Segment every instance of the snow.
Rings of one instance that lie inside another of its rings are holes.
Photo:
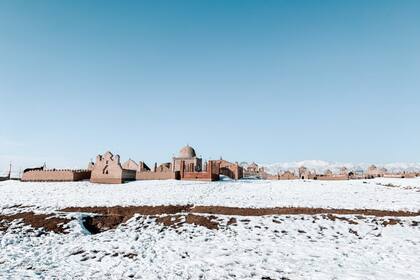
[[[45,209],[56,210],[73,206],[102,206],[163,205],[183,205],[187,204],[261,208],[274,207],[309,207],[332,208],[400,210],[415,211],[420,210],[420,178],[412,179],[384,179],[340,181],[317,181],[307,180],[275,181],[253,180],[211,182],[193,182],[169,180],[165,181],[138,181],[120,185],[103,185],[86,182],[52,183],[27,183],[16,181],[0,182],[0,209],[15,205],[35,206],[39,209]]]
[[[232,226],[216,231],[190,225],[186,225],[182,231],[166,230],[162,231],[162,226],[151,223],[149,228],[137,230],[138,221],[133,217],[125,226],[97,235],[83,234],[78,223],[73,222],[74,231],[67,235],[50,234],[38,237],[29,236],[21,231],[16,233],[11,230],[0,236],[1,240],[0,263],[0,278],[10,277],[34,279],[50,278],[65,279],[125,279],[131,277],[139,279],[259,279],[263,277],[297,279],[420,279],[420,270],[418,263],[420,259],[420,232],[418,228],[397,225],[385,227],[378,226],[370,220],[360,221],[356,226],[340,222],[324,220],[320,217],[295,216],[290,218],[274,217],[281,223],[273,223],[273,217],[252,217],[248,223],[239,221],[237,226]],[[358,233],[361,237],[349,232],[349,228]],[[126,256],[130,254],[136,255],[132,260]]]
[[[324,215],[301,215],[283,216],[237,217],[237,225],[227,226],[227,221],[231,216],[218,216],[221,226],[220,230],[210,230],[204,227],[186,224],[179,229],[164,228],[150,217],[136,216],[116,229],[93,235],[86,231],[81,223],[82,214],[70,214],[77,218],[69,223],[69,234],[48,233],[41,236],[38,230],[33,230],[16,222],[4,232],[0,231],[0,279],[224,279],[261,279],[266,276],[275,279],[371,279],[420,279],[420,227],[410,225],[420,217],[399,218],[402,224],[384,226],[376,217],[358,218],[352,215],[342,216],[357,222],[351,224],[345,221],[326,219]],[[250,207],[300,206],[305,207],[390,209],[420,211],[420,179],[381,179],[362,181],[264,181],[252,180],[211,182],[159,181],[134,182],[122,185],[97,185],[86,182],[62,183],[27,183],[12,181],[0,182],[0,214],[8,214],[35,208],[37,212],[51,212],[69,206],[156,205],[188,204]],[[19,204],[31,207],[27,208],[9,208]]]

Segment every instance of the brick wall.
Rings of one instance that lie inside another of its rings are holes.
[[[149,171],[147,172],[137,172],[136,175],[136,180],[164,180],[175,179],[179,180],[180,178],[180,173],[179,171],[175,172],[169,171],[171,172],[158,172],[160,171],[154,172]]]
[[[89,170],[57,170],[53,169],[51,170],[36,170],[25,172],[22,176],[22,181],[29,181],[50,182],[74,181],[86,180],[90,179],[91,173]]]

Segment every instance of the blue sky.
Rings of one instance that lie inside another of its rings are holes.
[[[168,161],[185,143],[194,146],[205,159],[222,157],[235,161],[273,162],[312,159],[352,162],[368,162],[419,161],[420,63],[420,1],[128,1],[0,1],[0,116],[2,128],[0,132],[0,171],[12,160],[19,166],[47,163],[51,167],[84,166],[89,159],[107,150],[119,153],[123,159],[132,158],[150,163]]]

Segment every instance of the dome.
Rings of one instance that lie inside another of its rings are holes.
[[[191,147],[187,145],[188,146],[186,146],[181,149],[179,153],[179,157],[184,158],[191,158],[196,157],[196,155],[195,150]]]

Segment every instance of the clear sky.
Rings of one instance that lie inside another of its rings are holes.
[[[420,162],[420,1],[280,1],[216,1],[85,1],[42,1],[0,0],[0,172],[12,160],[19,166],[47,163],[50,167],[85,166],[89,159],[107,150],[120,154],[125,159],[143,160],[150,164],[169,160],[183,146],[190,143],[205,159],[222,157],[234,161],[278,162],[311,159],[352,162]]]

